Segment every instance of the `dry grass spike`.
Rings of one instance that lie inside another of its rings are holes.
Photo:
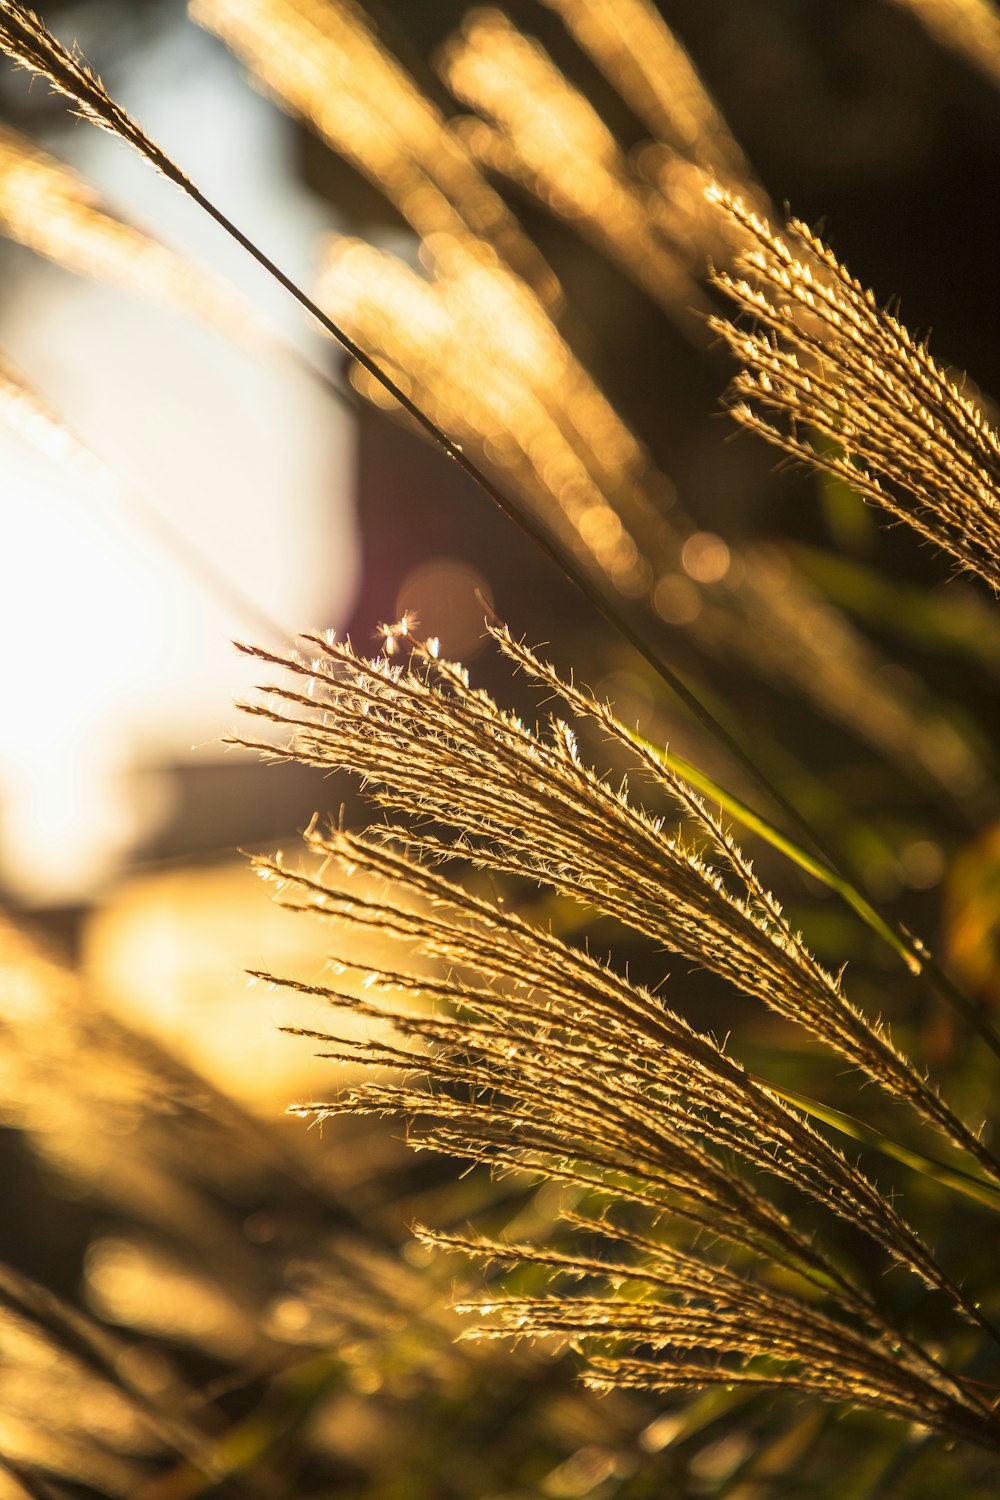
[[[790,218],[782,234],[716,185],[710,194],[752,238],[754,246],[742,255],[740,274],[719,273],[714,282],[752,322],[749,328],[719,318],[711,322],[745,366],[733,383],[732,413],[739,422],[798,460],[837,476],[857,492],[944,549],[963,567],[1000,587],[1000,438],[980,408],[929,354],[928,349],[877,301],[803,222]]]

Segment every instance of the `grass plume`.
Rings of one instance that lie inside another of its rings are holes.
[[[864,498],[914,528],[996,589],[1000,582],[1000,437],[977,405],[900,322],[878,303],[805,223],[791,218],[782,234],[719,188],[712,194],[756,242],[742,257],[740,274],[719,273],[715,284],[754,322],[750,329],[719,319],[712,324],[745,366],[734,382],[731,410],[736,420],[798,460],[841,479]]]
[[[343,1089],[297,1108],[306,1116],[383,1115],[406,1122],[417,1144],[542,1187],[509,1241],[458,1229],[469,1198],[424,1243],[507,1269],[485,1298],[464,1297],[476,1337],[545,1340],[582,1349],[593,1387],[663,1393],[695,1386],[784,1391],[883,1414],[998,1451],[1000,1427],[987,1375],[998,1334],[940,1246],[918,1232],[927,1203],[900,1204],[829,1140],[792,1093],[748,1072],[725,1045],[622,970],[516,913],[517,892],[540,885],[686,959],[799,1027],[855,1070],[909,1142],[929,1124],[955,1152],[929,1193],[971,1166],[995,1205],[1000,1163],[837,971],[819,961],[704,796],[595,698],[498,628],[493,639],[512,664],[563,706],[541,731],[508,714],[403,621],[372,661],[330,637],[305,635],[301,656],[251,652],[283,677],[249,708],[292,734],[281,755],[360,775],[389,821],[366,836],[311,827],[307,868],[257,861],[284,904],[332,923],[332,973],[282,982],[361,1022],[368,1031],[297,1030],[348,1071]],[[906,491],[926,525],[937,503],[953,557],[994,555],[985,475],[995,484],[996,439],[975,408],[801,224],[779,237],[750,209],[745,164],[681,50],[644,0],[622,0],[631,35],[590,0],[548,1],[659,138],[631,160],[543,55],[502,20],[479,13],[445,61],[457,93],[470,60],[481,70],[465,97],[494,117],[453,127],[398,66],[354,5],[303,0],[197,0],[192,6],[287,107],[377,183],[423,239],[427,279],[353,243],[340,242],[314,301],[217,210],[23,6],[0,0],[0,41],[199,202],[358,359],[358,387],[403,411],[512,514],[526,506],[537,534],[557,533],[589,581],[690,632],[710,661],[731,656],[801,690],[872,742],[948,777],[920,723],[921,703],[879,687],[876,653],[811,609],[812,596],[753,551],[699,530],[680,504],[656,516],[656,477],[644,449],[579,365],[550,317],[559,287],[477,165],[516,145],[519,175],[557,209],[589,217],[596,238],[668,306],[670,200],[713,172],[734,194],[716,193],[711,213],[752,249],[716,284],[766,328],[761,336],[715,324],[751,361],[739,413],[883,505]],[[37,1018],[28,1060],[7,1047],[5,1115],[102,1195],[117,1193],[163,1234],[181,1225],[201,1263],[196,1272],[125,1231],[100,1240],[88,1262],[89,1289],[108,1318],[130,1307],[132,1328],[214,1352],[194,1313],[238,1293],[270,1395],[288,1394],[271,1362],[282,1336],[322,1356],[292,1373],[325,1399],[362,1344],[357,1391],[374,1397],[392,1367],[415,1326],[440,1355],[451,1327],[396,1243],[315,1229],[347,1206],[268,1151],[281,1234],[302,1213],[310,1266],[250,1241],[251,1215],[203,1212],[200,1171],[225,1175],[252,1131],[207,1128],[182,1149],[175,1125],[198,1113],[162,1087],[161,1068],[100,1018],[68,1004],[74,1020]],[[197,1415],[178,1441],[161,1423],[159,1439],[216,1479],[261,1436],[237,1424],[222,1464]],[[29,425],[45,414],[13,376],[0,371],[0,403]],[[594,768],[578,747],[579,732],[602,738],[633,786]],[[476,1344],[496,1428],[496,1389],[509,1365]],[[433,1428],[433,1446],[466,1467],[449,1412]],[[529,114],[502,119],[503,62]],[[345,927],[377,940],[361,959],[342,956]],[[513,504],[490,481],[491,464],[513,478]],[[601,207],[622,215],[618,236],[598,232]],[[468,888],[444,874],[451,861],[475,869]],[[575,1419],[591,1438],[600,1420],[585,1403]],[[499,1493],[500,1483],[463,1475],[470,1492]],[[387,1307],[405,1333],[394,1341],[381,1320]],[[164,1482],[172,1494],[193,1481],[179,1470]],[[470,1365],[456,1355],[458,1405]],[[556,1384],[544,1365],[530,1398]],[[927,955],[899,940],[916,972]],[[295,1493],[293,1464],[273,1491]],[[705,250],[700,238],[677,286]]]
[[[385,657],[369,662],[324,635],[303,636],[307,656],[285,658],[252,652],[307,680],[304,693],[283,685],[274,687],[248,711],[291,726],[295,734],[284,754],[327,768],[346,768],[365,779],[378,806],[446,829],[409,834],[410,843],[433,857],[459,855],[490,871],[533,879],[613,917],[666,948],[685,955],[808,1030],[893,1096],[906,1102],[997,1180],[1000,1168],[991,1153],[893,1044],[885,1028],[852,1005],[839,978],[828,973],[809,952],[728,832],[692,788],[623,729],[606,706],[562,678],[504,631],[492,632],[506,655],[540,685],[567,704],[577,723],[592,720],[607,738],[639,763],[640,774],[679,807],[712,851],[710,864],[683,835],[675,836],[580,760],[573,724],[553,719],[549,737],[541,738],[482,693],[472,690],[462,668],[437,658],[434,644],[410,643],[406,622],[387,636],[388,649],[413,646],[409,670]]]
[[[186,193],[236,241],[355,359],[360,367],[473,482],[548,556],[642,657],[701,727],[722,745],[762,791],[840,875],[838,858],[829,852],[791,800],[762,771],[741,740],[708,709],[697,691],[670,665],[658,640],[651,637],[649,614],[630,609],[607,585],[606,576],[596,576],[553,538],[549,527],[522,501],[501,488],[408,390],[313,300],[188,179],[111,98],[88,68],[49,34],[38,18],[15,0],[2,0],[0,7],[0,47],[23,66],[48,78],[55,89],[76,102],[83,115],[117,134]],[[977,1017],[952,987],[948,993],[975,1025]],[[994,1047],[1000,1046],[980,1021],[979,1028]],[[810,678],[805,663],[799,663],[798,680]]]
[[[22,67],[47,79],[53,88],[77,107],[83,117],[128,143],[162,174],[186,191],[192,186],[180,169],[109,94],[99,79],[76,52],[66,48],[53,37],[37,14],[15,0],[0,0],[0,48]]]
[[[752,673],[809,698],[818,709],[954,798],[957,786],[985,781],[985,769],[929,702],[911,701],[898,681],[892,685],[875,650],[761,547],[745,551],[729,538],[715,572],[692,559],[705,540],[635,434],[610,406],[554,322],[557,307],[519,245],[483,207],[487,184],[457,136],[476,154],[474,137],[490,130],[483,119],[446,122],[353,6],[300,0],[195,0],[190,14],[227,42],[261,87],[379,186],[420,234],[429,277],[370,245],[338,239],[327,248],[316,298],[357,343],[373,351],[394,380],[547,525],[588,570],[598,587],[640,603],[654,629],[681,624],[707,658],[738,656]],[[622,153],[591,109],[543,54],[490,13],[469,21],[468,36],[497,31],[506,45],[476,51],[503,102],[543,138],[536,155],[550,177],[559,162],[601,216],[603,244],[610,253],[608,193],[593,186],[601,170],[668,229],[670,242],[728,265],[735,225],[722,211],[709,208],[701,188],[706,170],[739,182],[747,201],[756,202],[739,151],[675,39],[640,0],[622,18],[585,3],[560,6],[565,22],[632,103],[636,69],[660,90],[660,107],[643,111],[660,140],[650,148],[653,191],[629,175]],[[380,380],[358,368],[354,382],[368,399],[392,410]],[[472,51],[471,43],[454,41],[444,59]],[[544,141],[561,143],[556,162]],[[674,188],[686,206],[678,219]]]
[[[415,1177],[399,1173],[400,1149],[370,1125],[357,1127],[350,1152],[330,1152],[317,1136],[250,1113],[166,1049],[107,1010],[77,975],[0,917],[0,1112],[9,1138],[88,1209],[89,1241],[81,1274],[87,1312],[0,1263],[0,1351],[5,1375],[0,1450],[30,1492],[51,1497],[63,1482],[109,1497],[199,1493],[210,1485],[234,1496],[299,1500],[299,1462],[330,1465],[330,1430],[345,1434],[339,1446],[371,1476],[375,1492],[406,1491],[414,1447],[396,1441],[412,1417],[435,1454],[446,1447],[464,1476],[456,1496],[480,1496],[519,1446],[564,1459],[579,1427],[627,1460],[636,1427],[633,1403],[598,1400],[577,1385],[570,1366],[488,1345],[455,1344],[458,1323],[450,1307],[450,1266],[415,1263],[409,1230]],[[497,1446],[482,1456],[480,1399],[487,1398]],[[358,1391],[365,1390],[365,1432],[357,1434]],[[484,1194],[470,1182],[461,1197],[470,1209]],[[0,1495],[20,1500],[22,1488],[8,1490],[0,1459]],[[245,1394],[237,1416],[226,1399],[236,1388]],[[206,1357],[221,1378],[204,1385]]]
[[[982,1319],[885,1197],[798,1113],[648,991],[492,901],[447,880],[435,862],[456,855],[498,872],[547,882],[662,939],[669,919],[671,942],[720,970],[742,927],[746,971],[763,968],[719,876],[581,765],[566,723],[542,741],[469,687],[457,668],[418,647],[412,671],[310,638],[312,660],[291,667],[310,677],[311,691],[271,690],[273,706],[255,710],[299,725],[292,755],[328,766],[345,764],[365,778],[377,803],[415,819],[415,828],[381,827],[374,838],[312,827],[306,841],[321,863],[317,873],[259,859],[282,904],[387,938],[403,951],[399,963],[330,959],[335,972],[359,972],[364,986],[278,980],[370,1023],[369,1039],[349,1042],[319,1031],[294,1030],[321,1043],[321,1055],[364,1071],[335,1098],[300,1106],[307,1115],[392,1114],[413,1124],[414,1142],[501,1170],[515,1169],[557,1181],[607,1209],[574,1226],[613,1242],[616,1256],[639,1252],[633,1263],[430,1235],[431,1241],[603,1283],[602,1295],[502,1299],[484,1308],[487,1332],[552,1335],[596,1349],[593,1380],[662,1389],[711,1381],[784,1386],[901,1414],[992,1443],[987,1411],[922,1346],[884,1321],[870,1293],[770,1198],[766,1182],[783,1184],[857,1231],[975,1322]],[[700,1252],[678,1250],[661,1233],[663,1223],[685,1224],[751,1267],[747,1276]],[[665,886],[659,909],[678,908],[657,924],[643,917],[653,903],[646,877]],[[780,1292],[769,1280],[778,1265],[799,1285],[798,1297]],[[513,658],[546,676],[528,652],[501,637]],[[469,780],[473,757],[478,771],[456,811],[456,783]],[[660,844],[658,865],[644,863]]]
[[[903,1354],[890,1336],[852,1327],[841,1318],[731,1269],[722,1260],[682,1252],[659,1239],[631,1231],[610,1219],[573,1215],[567,1218],[573,1230],[596,1238],[599,1248],[589,1255],[424,1231],[423,1240],[440,1249],[463,1252],[484,1262],[541,1267],[549,1276],[549,1295],[527,1297],[511,1295],[460,1302],[457,1310],[476,1316],[475,1337],[543,1338],[584,1347],[588,1357],[587,1382],[597,1389],[634,1388],[663,1392],[708,1385],[781,1389],[848,1405],[866,1407],[991,1446],[990,1424],[935,1376]]]
[[[758,782],[762,775],[734,736],[730,735],[670,665],[641,625],[552,538],[549,529],[518,501],[507,495],[465,452],[462,445],[441,428],[431,415],[359,344],[227,216],[182,172],[111,97],[85,64],[51,35],[36,15],[14,0],[0,0],[0,48],[21,66],[48,79],[54,89],[75,103],[84,117],[121,138],[196,203],[320,324],[403,411],[415,422],[419,430],[446,454],[561,570],[643,658],[703,725],[725,742]],[[781,807],[787,802],[776,788],[769,793]],[[798,815],[789,807],[789,814],[798,822]]]

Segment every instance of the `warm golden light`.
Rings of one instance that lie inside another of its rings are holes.
[[[137,228],[112,215],[103,205],[98,194],[72,170],[53,158],[10,127],[0,124],[0,233],[74,273],[109,282],[169,308],[185,310],[240,342],[259,347],[268,341],[255,317],[224,284]]]
[[[154,1241],[108,1237],[93,1242],[87,1258],[86,1275],[91,1305],[107,1320],[148,1334],[192,1344],[218,1358],[237,1360],[253,1355],[263,1342],[253,1320],[210,1274],[186,1264]]]
[[[741,151],[686,51],[650,0],[618,0],[612,5],[600,0],[542,0],[561,16],[567,27],[648,126],[653,137],[673,148],[714,177],[744,183],[749,171]]]
[[[545,315],[531,317],[532,303],[503,268],[486,265],[462,245],[449,244],[441,273],[428,281],[398,259],[358,241],[342,239],[330,244],[318,289],[320,304],[393,369],[404,373],[436,420],[464,442],[479,444],[491,461],[507,469],[540,509],[556,501],[565,535],[619,585],[628,588],[642,568],[637,547],[594,479],[578,447],[579,430],[566,435],[558,415],[547,409],[546,394],[559,387],[545,377],[552,369],[570,367],[568,354]]]
[[[304,118],[334,148],[379,186],[421,236],[477,234],[488,237],[551,306],[561,297],[556,278],[442,116],[391,54],[381,46],[362,13],[353,5],[330,0],[190,0],[191,17],[224,39],[264,88],[288,110]]]
[[[499,125],[499,133],[477,119],[457,126],[467,147],[484,164],[522,181],[558,214],[567,218],[603,248],[610,248],[639,283],[674,317],[687,322],[691,309],[700,303],[700,292],[678,256],[655,232],[648,210],[649,190],[632,177],[623,153],[589,102],[570,84],[539,45],[526,38],[499,11],[481,10],[466,22],[461,33],[442,48],[438,68],[453,94]]]
[[[996,86],[1000,87],[1000,14],[990,0],[895,0],[896,4],[915,15],[937,41],[951,48],[982,73]]]
[[[0,124],[0,476],[9,556],[0,597],[0,888],[19,915],[0,918],[0,1165],[9,1202],[0,1254],[0,1500],[68,1492],[151,1500],[338,1495],[640,1500],[667,1494],[814,1495],[987,1493],[1000,1444],[1000,1342],[987,1216],[1000,1210],[996,1119],[1000,792],[984,703],[1000,678],[1000,438],[991,407],[797,219],[781,227],[658,0],[544,0],[533,16],[552,56],[497,8],[362,5],[354,0],[196,0],[158,12],[148,54],[114,18],[126,0],[80,0],[80,31],[106,17],[110,88],[20,0],[0,0],[0,51],[40,87],[12,107],[73,157],[72,169]],[[817,38],[781,5],[765,18],[684,13],[684,34],[754,130],[776,190],[784,172],[824,199],[857,190],[933,234],[923,189],[954,140],[979,161],[982,94],[931,81],[927,40],[894,13],[829,17]],[[896,0],[988,76],[998,76],[983,0]],[[956,210],[981,211],[948,155],[946,319],[989,288]],[[717,397],[732,353],[731,415],[811,473],[767,487],[767,456],[722,449]],[[338,477],[354,489],[369,571],[352,602],[352,530],[328,526]],[[880,555],[879,506],[950,554],[908,552]],[[175,243],[246,287],[249,314]],[[407,46],[435,35],[408,72],[367,12]],[[861,243],[907,253],[909,236],[862,225]],[[524,532],[507,546],[483,495]],[[534,539],[565,577],[519,550]],[[377,223],[378,248],[341,232]],[[99,131],[56,123],[67,104]]]
[[[700,295],[681,262],[708,258],[729,265],[746,237],[704,192],[709,170],[741,184],[748,201],[756,201],[743,157],[676,38],[643,0],[629,0],[629,23],[586,1],[558,5],[568,26],[660,138],[637,154],[641,183],[597,114],[541,51],[496,11],[478,11],[441,54],[440,68],[451,89],[497,121],[459,120],[458,141],[353,7],[314,0],[196,0],[191,13],[226,39],[268,89],[378,183],[422,235],[430,282],[388,255],[343,243],[329,253],[320,289],[328,309],[377,354],[403,389],[420,399],[434,420],[504,470],[523,495],[551,516],[554,501],[569,543],[624,594],[647,597],[666,623],[694,627],[715,650],[721,643],[779,679],[793,682],[870,737],[899,744],[892,722],[917,723],[869,671],[865,690],[844,696],[832,690],[829,651],[802,636],[807,604],[786,576],[782,596],[741,583],[746,570],[736,556],[707,583],[716,590],[708,611],[680,556],[693,525],[675,502],[668,519],[649,524],[669,483],[651,471],[644,451],[571,354],[536,295],[469,229],[482,224],[480,188],[486,185],[472,158],[520,179],[596,238],[699,339],[703,325],[688,321]],[[355,386],[378,405],[394,409],[376,382],[355,371]],[[493,233],[494,245],[523,270],[528,266],[516,242]],[[759,650],[760,631],[775,643],[771,653]]]
[[[338,948],[339,935],[333,930],[304,933],[268,900],[244,859],[199,869],[186,868],[132,879],[108,896],[87,927],[83,972],[111,1012],[128,1024],[147,1032],[221,1088],[268,1116],[280,1110],[290,1099],[315,1086],[318,1071],[309,1045],[278,1034],[281,1026],[317,1027],[323,1008],[308,999],[296,1004],[247,978],[245,970],[283,963],[308,979],[325,971],[327,955]]]

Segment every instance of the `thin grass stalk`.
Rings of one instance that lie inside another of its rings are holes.
[[[712,325],[745,363],[733,386],[733,415],[744,425],[811,467],[836,475],[866,499],[908,524],[996,589],[1000,586],[1000,437],[977,404],[945,372],[897,318],[888,313],[810,229],[798,219],[789,220],[782,238],[768,223],[721,189],[712,189],[712,196],[751,237],[754,247],[741,257],[741,274],[720,273],[714,281],[762,331],[746,331],[718,318]],[[818,432],[826,442],[817,442],[809,433]]]
[[[436,255],[474,240],[497,250],[550,309],[561,305],[562,294],[557,278],[434,104],[379,40],[358,6],[339,0],[188,0],[190,18],[222,39],[270,95],[347,159],[383,192]]]
[[[354,7],[330,0],[193,0],[188,12],[226,41],[261,88],[368,176],[421,234],[422,256],[435,271],[430,283],[384,252],[339,238],[327,257],[317,301],[411,393],[437,424],[516,488],[530,504],[569,521],[568,544],[586,553],[623,594],[659,611],[652,589],[656,572],[684,575],[684,543],[697,530],[672,503],[670,524],[663,521],[660,482],[641,446],[614,415],[559,338],[552,320],[552,298],[496,213],[493,194],[455,138],[466,127],[488,130],[483,121],[446,122]],[[817,649],[813,599],[774,574],[764,558],[732,550],[731,571],[743,584],[710,589],[692,633],[713,653],[736,651],[755,670],[803,691],[824,711],[891,755],[915,761],[949,798],[956,794],[956,775],[945,773],[935,721],[879,684],[878,661],[850,630],[824,619],[822,649]],[[619,46],[623,22],[640,71],[651,68],[698,162],[713,154],[705,134],[716,115],[681,49],[641,2],[602,27]],[[717,264],[729,264],[733,253],[731,221],[708,206],[700,189],[705,170],[667,149],[667,162],[649,166],[658,191],[641,190],[648,212],[669,231],[675,208],[660,197],[677,187],[683,201],[683,246],[700,246]],[[377,405],[385,406],[383,388],[357,368],[353,385]],[[567,110],[553,109],[556,121],[565,130]]]
[[[641,444],[607,406],[535,297],[504,266],[488,264],[485,246],[429,248],[435,274],[428,280],[396,257],[360,242],[338,238],[326,256],[317,297],[335,319],[393,371],[403,371],[419,401],[443,428],[468,445],[533,507],[541,510],[574,550],[624,594],[661,617],[673,578],[693,593],[699,612],[687,628],[698,649],[713,657],[736,655],[755,674],[805,693],[818,709],[888,755],[931,777],[936,791],[961,801],[960,776],[983,783],[988,773],[973,751],[926,706],[879,687],[881,659],[845,622],[836,619],[759,548],[748,552],[700,532],[675,500],[664,518],[661,498],[669,495],[668,481],[653,469]],[[858,892],[803,849],[802,856],[824,870],[842,895],[911,964],[913,957]],[[687,579],[705,552],[721,559],[722,576],[699,588]],[[384,393],[367,377],[355,380],[365,396],[381,405]]]

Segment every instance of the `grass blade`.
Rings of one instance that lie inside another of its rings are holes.
[[[912,973],[920,974],[925,961],[914,941],[911,945],[892,928],[853,883],[822,860],[810,853],[789,836],[694,764],[667,748],[655,744],[633,731],[631,737],[656,756],[671,770],[680,775],[700,792],[707,796],[743,827],[762,838],[808,873],[836,892],[903,960]]]
[[[800,1093],[780,1087],[766,1079],[754,1079],[760,1086],[768,1089],[790,1105],[867,1147],[874,1149],[948,1189],[962,1193],[994,1211],[1000,1212],[1000,1190],[976,1175],[905,1146],[850,1115]]]

